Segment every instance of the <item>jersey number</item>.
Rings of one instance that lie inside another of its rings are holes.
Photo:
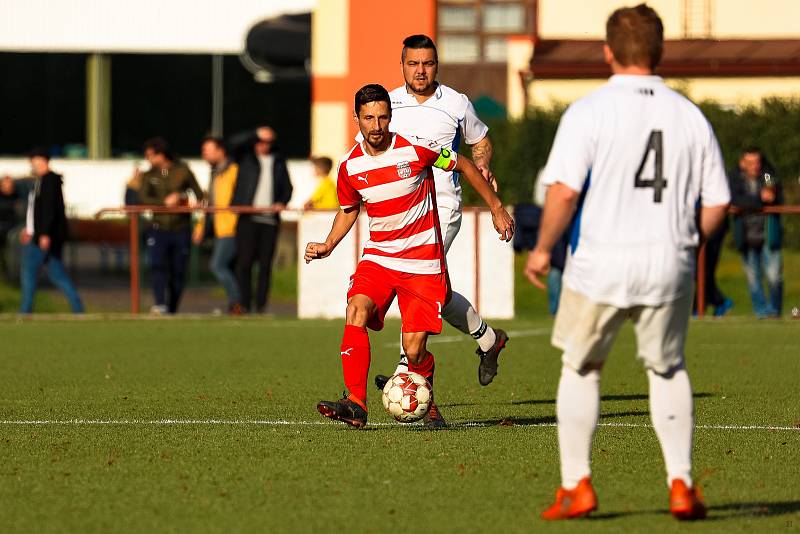
[[[657,203],[661,203],[662,199],[662,190],[667,187],[667,182],[663,175],[663,153],[662,130],[652,130],[649,137],[645,151],[635,177],[634,188],[654,188],[653,202]],[[642,179],[643,171],[651,151],[654,151],[654,177],[651,179]]]

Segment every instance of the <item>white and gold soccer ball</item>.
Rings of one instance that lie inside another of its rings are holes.
[[[432,389],[427,380],[420,374],[413,372],[400,372],[392,376],[384,387],[382,397],[383,406],[394,419],[402,423],[408,423],[420,420],[428,413],[432,399]]]

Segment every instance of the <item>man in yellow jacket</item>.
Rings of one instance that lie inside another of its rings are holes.
[[[237,214],[218,211],[200,219],[195,228],[193,238],[194,244],[200,244],[206,235],[215,237],[210,266],[211,271],[223,287],[227,296],[229,313],[236,315],[244,313],[240,302],[240,292],[237,280],[232,268],[236,253],[236,234]],[[215,137],[208,137],[203,140],[201,151],[202,157],[211,167],[212,180],[209,187],[208,206],[213,207],[230,207],[239,167],[229,159],[223,141]]]

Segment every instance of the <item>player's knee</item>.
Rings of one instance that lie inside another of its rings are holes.
[[[369,319],[371,312],[370,306],[366,303],[358,300],[353,300],[347,304],[346,313],[346,324],[362,327],[365,327]]]

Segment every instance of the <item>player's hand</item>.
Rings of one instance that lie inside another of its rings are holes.
[[[533,285],[545,291],[546,285],[539,277],[545,277],[548,273],[550,269],[551,252],[536,248],[529,253],[524,271],[525,275]]]
[[[49,250],[51,245],[51,240],[49,236],[47,235],[41,235],[39,238],[38,245],[41,250],[45,251],[45,252]]]
[[[498,184],[496,178],[492,172],[488,167],[481,165],[477,165],[477,167],[484,179],[488,182],[495,192],[498,192]]]
[[[499,235],[500,240],[508,242],[512,239],[515,229],[515,225],[514,220],[502,205],[499,207],[492,210],[492,218],[494,227]]]
[[[319,243],[311,242],[307,244],[304,256],[306,264],[310,263],[313,259],[323,259],[330,255],[333,249],[332,247],[325,243]]]

